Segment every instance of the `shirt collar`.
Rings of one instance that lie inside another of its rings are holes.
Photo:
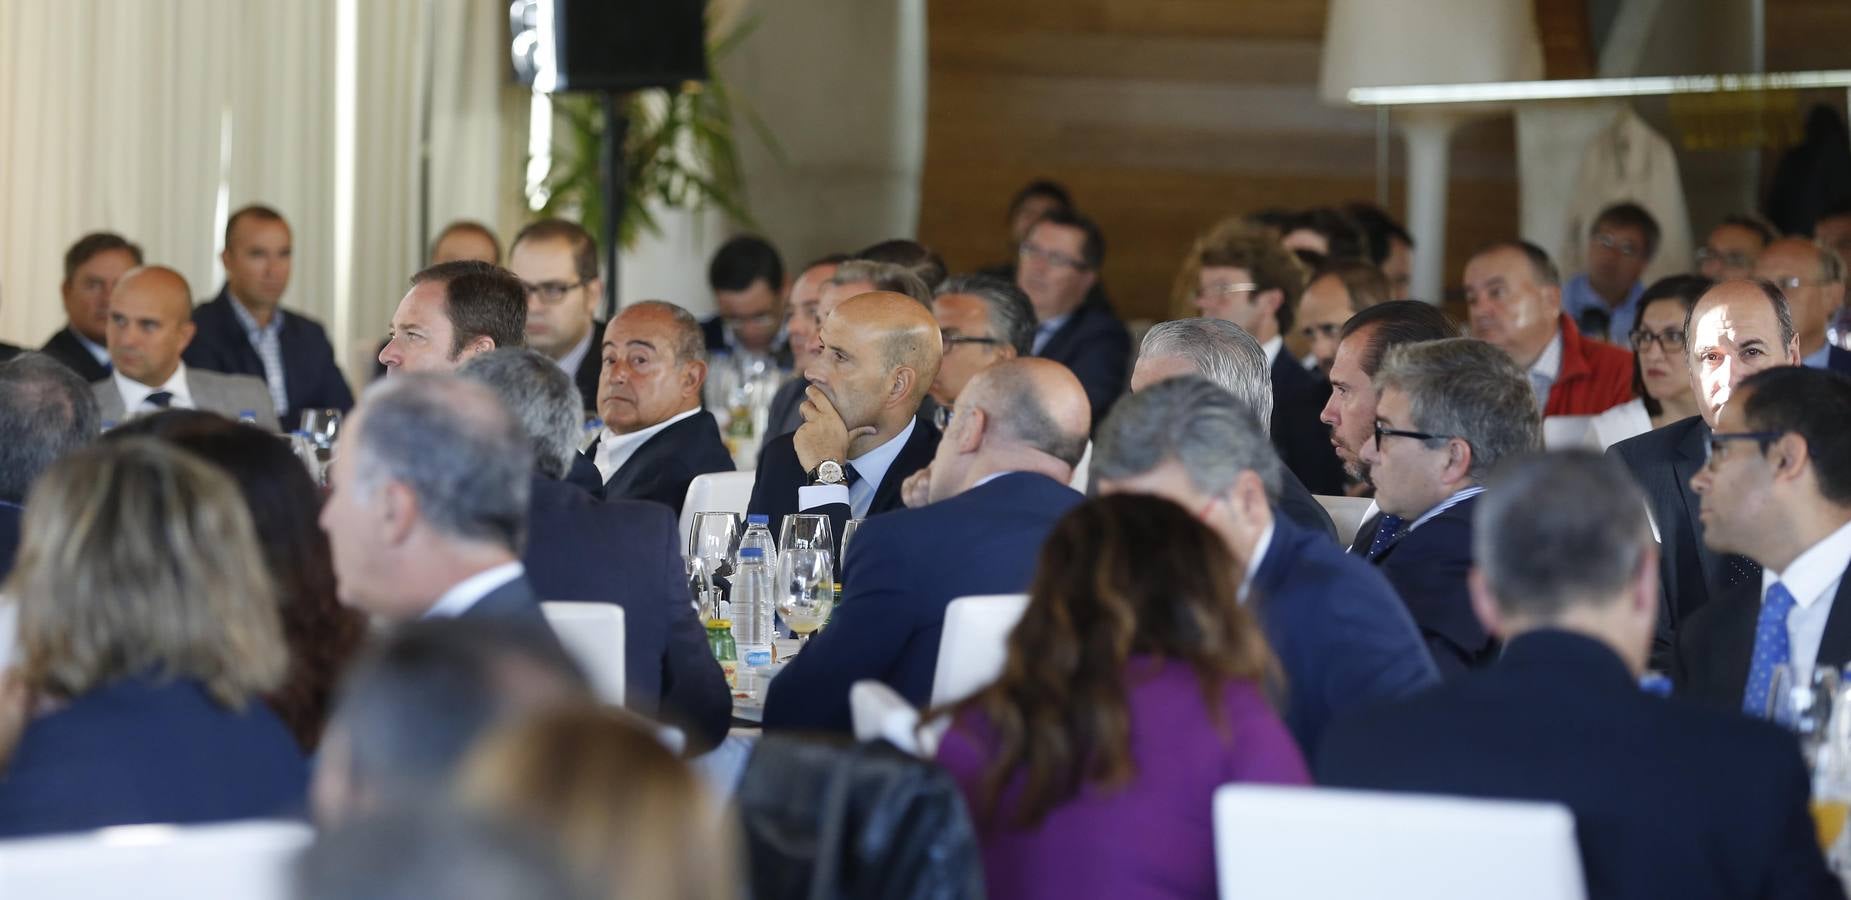
[[[702,410],[697,406],[654,425],[628,434],[617,434],[606,425],[598,443],[599,454],[605,454],[634,446],[638,446],[676,423],[694,416]]]
[[[1283,346],[1283,337],[1279,335],[1275,335],[1274,337],[1262,343],[1261,347],[1264,353],[1269,366],[1275,362]]]
[[[1471,485],[1460,490],[1428,510],[1418,517],[1402,533],[1410,532],[1462,502],[1483,493],[1486,489],[1481,485]]]
[[[1270,548],[1276,528],[1276,523],[1269,523],[1255,544],[1247,564],[1238,594],[1239,601],[1244,604],[1248,601],[1252,585]]]
[[[89,339],[74,328],[67,328],[68,331],[91,356],[101,365],[113,367],[106,346],[97,343]]]
[[[591,347],[594,328],[588,328],[587,332],[575,346],[563,357],[556,362],[559,368],[576,381],[577,374]]]
[[[125,414],[134,415],[149,396],[158,391],[168,391],[172,396],[169,407],[191,408],[193,404],[186,378],[187,368],[183,362],[178,364],[173,374],[163,384],[156,386],[145,385],[126,376],[118,369],[113,369],[111,376],[123,401]]]
[[[1017,470],[1006,470],[993,473],[982,478],[970,486],[969,490],[973,490],[1007,475],[1015,474]]]
[[[1833,346],[1829,341],[1821,345],[1818,350],[1802,359],[1802,365],[1816,369],[1828,369],[1830,365],[1830,353]]]
[[[272,315],[268,325],[260,327],[254,317],[236,297],[230,294],[227,287],[226,295],[233,312],[246,334],[254,340],[261,336],[274,336],[279,335],[283,325],[283,316],[279,310]]]
[[[520,561],[510,561],[485,570],[458,582],[440,596],[422,617],[427,619],[440,618],[455,618],[464,614],[485,596],[523,576],[524,568]]]
[[[918,423],[918,417],[910,418],[906,428],[883,444],[866,452],[860,456],[849,459],[848,463],[852,464],[861,479],[878,489],[890,467],[911,436]]]
[[[1552,382],[1559,377],[1563,356],[1563,338],[1562,331],[1559,327],[1542,353],[1529,369],[1529,374],[1544,376]]]
[[[1822,599],[1843,577],[1847,568],[1851,566],[1851,523],[1847,523],[1802,553],[1782,573],[1764,568],[1762,582],[1763,595],[1776,580],[1788,589],[1798,606],[1805,608]]]

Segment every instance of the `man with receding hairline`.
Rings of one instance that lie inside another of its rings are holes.
[[[195,336],[190,290],[184,278],[176,271],[159,265],[131,270],[120,278],[111,297],[106,338],[114,370],[109,378],[92,384],[102,421],[118,423],[132,415],[146,414],[169,408],[200,409],[233,418],[250,417],[261,426],[274,431],[278,420],[269,393],[260,379],[189,368],[181,356]]]
[[[1582,336],[1573,319],[1564,311],[1559,273],[1543,251],[1526,241],[1494,243],[1469,259],[1463,272],[1472,336],[1497,346],[1528,374],[1538,410],[1544,417],[1595,415],[1632,399],[1633,359],[1628,351]]]
[[[1081,382],[1064,365],[1035,357],[998,362],[970,378],[923,479],[927,486],[916,507],[868,519],[843,564],[844,600],[826,629],[773,681],[766,702],[764,727],[849,732],[848,688],[859,679],[879,679],[916,705],[925,706],[930,697],[945,609],[958,596],[1024,592],[1031,581],[1039,547],[1058,519],[1084,498],[1066,485],[1087,443],[1091,408]]]
[[[801,411],[805,424],[792,434],[772,439],[762,448],[749,511],[768,515],[774,535],[786,514],[803,512],[829,515],[838,536],[846,519],[867,517],[901,507],[901,485],[908,476],[929,463],[940,437],[931,423],[919,420],[918,411],[942,358],[940,331],[928,308],[912,296],[874,291],[843,300],[824,320],[819,334],[822,352],[804,374],[810,384]]]
[[[1783,238],[1768,245],[1756,262],[1755,276],[1774,283],[1789,300],[1802,365],[1851,374],[1851,352],[1832,345],[1828,340],[1827,329],[1844,305],[1846,272],[1843,259],[1830,249],[1801,238]]]

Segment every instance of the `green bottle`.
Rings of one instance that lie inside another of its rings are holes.
[[[715,618],[706,623],[707,638],[711,651],[721,667],[729,689],[736,686],[737,653],[735,640],[732,634],[730,620]]]

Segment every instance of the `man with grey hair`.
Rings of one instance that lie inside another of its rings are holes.
[[[1540,447],[1540,420],[1527,377],[1502,349],[1478,339],[1455,338],[1397,346],[1388,352],[1373,381],[1378,395],[1373,439],[1362,446],[1362,459],[1371,471],[1381,512],[1362,527],[1351,550],[1383,569],[1417,622],[1442,673],[1448,677],[1488,664],[1496,657],[1497,643],[1473,614],[1465,579],[1473,564],[1470,542],[1472,520],[1485,477],[1500,460]]]
[[[472,358],[459,373],[491,388],[522,426],[535,450],[535,471],[531,476],[527,542],[521,558],[535,593],[542,598],[611,603],[624,609],[625,706],[632,711],[657,717],[686,731],[696,751],[714,746],[725,736],[732,706],[723,675],[708,646],[704,629],[688,601],[676,516],[660,503],[615,498],[602,502],[561,478],[576,453],[573,443],[579,431],[579,401],[573,378],[541,351],[508,348]]]
[[[1064,365],[1043,359],[1021,358],[998,363],[972,376],[928,468],[909,482],[909,508],[866,519],[843,566],[846,596],[829,624],[772,683],[763,715],[765,728],[850,732],[849,690],[857,679],[878,679],[920,707],[929,702],[946,606],[959,596],[1023,592],[1030,586],[1039,548],[1059,518],[1084,498],[1066,484],[1087,443],[1091,409],[1081,383]]]
[[[1036,319],[1028,298],[1014,283],[987,275],[970,274],[953,277],[939,287],[931,305],[943,337],[945,352],[929,394],[939,407],[938,420],[947,422],[956,399],[973,375],[998,362],[1031,355]]]
[[[1644,495],[1621,465],[1583,450],[1525,458],[1494,475],[1471,535],[1479,565],[1471,578],[1471,604],[1507,648],[1490,668],[1410,699],[1341,718],[1328,732],[1316,762],[1317,783],[1339,787],[1563,803],[1572,813],[1589,896],[1713,898],[1749,893],[1765,897],[1843,897],[1843,891],[1823,862],[1808,809],[1808,774],[1792,737],[1769,723],[1656,698],[1638,689],[1653,636],[1657,597],[1657,550],[1647,523]]]
[[[1273,420],[1273,382],[1269,363],[1259,342],[1237,324],[1213,318],[1190,318],[1159,323],[1146,332],[1129,382],[1133,393],[1170,378],[1185,375],[1200,375],[1227,391],[1261,423],[1263,433]],[[1291,469],[1282,464],[1275,498],[1280,512],[1302,527],[1323,533],[1335,541],[1338,537],[1333,520]]]
[[[408,374],[373,384],[343,428],[341,448],[330,469],[330,490],[319,520],[329,538],[341,601],[390,622],[449,617],[488,618],[551,634],[518,556],[525,538],[533,456],[530,441],[494,393],[478,383],[448,375]]]
[[[712,414],[701,409],[702,388],[707,374],[707,351],[700,324],[686,309],[661,301],[642,301],[626,307],[606,326],[601,349],[602,368],[598,387],[598,408],[604,426],[596,441],[584,453],[599,471],[604,497],[651,500],[680,512],[691,480],[702,474],[734,471],[735,465]]]
[[[1178,503],[1218,533],[1242,566],[1240,602],[1252,603],[1271,646],[1279,659],[1288,685],[1285,721],[1303,753],[1312,755],[1331,716],[1345,709],[1409,695],[1437,683],[1437,672],[1408,613],[1382,575],[1320,535],[1274,513],[1270,500],[1283,468],[1252,411],[1225,390],[1198,376],[1185,375],[1154,384],[1120,401],[1097,433],[1092,476],[1101,493],[1137,492],[1160,496]]]
[[[99,431],[98,405],[90,387],[71,368],[43,353],[25,353],[0,364],[0,580],[10,572],[18,546],[24,499],[34,480],[55,461],[90,442]]]
[[[795,307],[789,325],[789,340],[797,371],[774,395],[768,407],[765,440],[793,432],[804,423],[800,411],[809,383],[802,373],[817,362],[822,352],[820,337],[821,324],[844,300],[863,293],[884,292],[911,297],[930,309],[933,295],[923,280],[903,265],[860,259],[850,259],[835,266],[832,273],[821,285],[815,302]]]

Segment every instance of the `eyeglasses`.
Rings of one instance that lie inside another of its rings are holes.
[[[1645,329],[1635,330],[1630,336],[1630,342],[1636,351],[1642,352],[1648,346],[1655,344],[1665,353],[1680,353],[1686,348],[1686,333],[1680,328],[1668,328],[1661,332],[1655,332]]]
[[[947,351],[954,346],[963,344],[976,345],[998,345],[1002,343],[999,339],[990,337],[949,335],[941,333],[942,343]]]
[[[1212,284],[1198,290],[1197,297],[1213,297],[1226,296],[1235,294],[1256,292],[1260,289],[1258,284],[1249,283],[1234,283]]]
[[[1378,420],[1374,425],[1373,432],[1376,443],[1380,446],[1383,438],[1389,436],[1402,437],[1424,441],[1441,441],[1450,439],[1454,436],[1387,428]]]
[[[1738,251],[1726,253],[1706,246],[1697,249],[1695,253],[1696,260],[1700,264],[1714,260],[1729,268],[1746,269],[1752,268],[1755,263],[1755,257]]]
[[[1593,235],[1593,242],[1604,249],[1614,252],[1623,257],[1632,258],[1641,255],[1643,249],[1630,240],[1623,240],[1603,232]]]
[[[1022,258],[1036,260],[1053,265],[1079,271],[1087,269],[1088,265],[1084,260],[1078,259],[1059,252],[1045,249],[1025,241],[1019,247],[1019,254]]]
[[[1707,468],[1711,466],[1729,441],[1755,441],[1761,452],[1765,452],[1770,444],[1784,435],[1785,432],[1759,431],[1757,432],[1724,433],[1712,432],[1705,446],[1705,460],[1703,465]]]
[[[1320,336],[1330,340],[1338,340],[1343,326],[1339,323],[1317,323],[1302,326],[1299,330],[1300,335],[1308,340]]]
[[[1774,284],[1784,290],[1793,290],[1810,286],[1817,286],[1832,283],[1824,279],[1810,280],[1794,276],[1783,278],[1771,279]]]
[[[587,282],[583,280],[575,282],[549,281],[535,284],[523,282],[524,290],[527,296],[538,295],[543,302],[549,304],[556,304],[562,301],[570,291],[584,286]]]

